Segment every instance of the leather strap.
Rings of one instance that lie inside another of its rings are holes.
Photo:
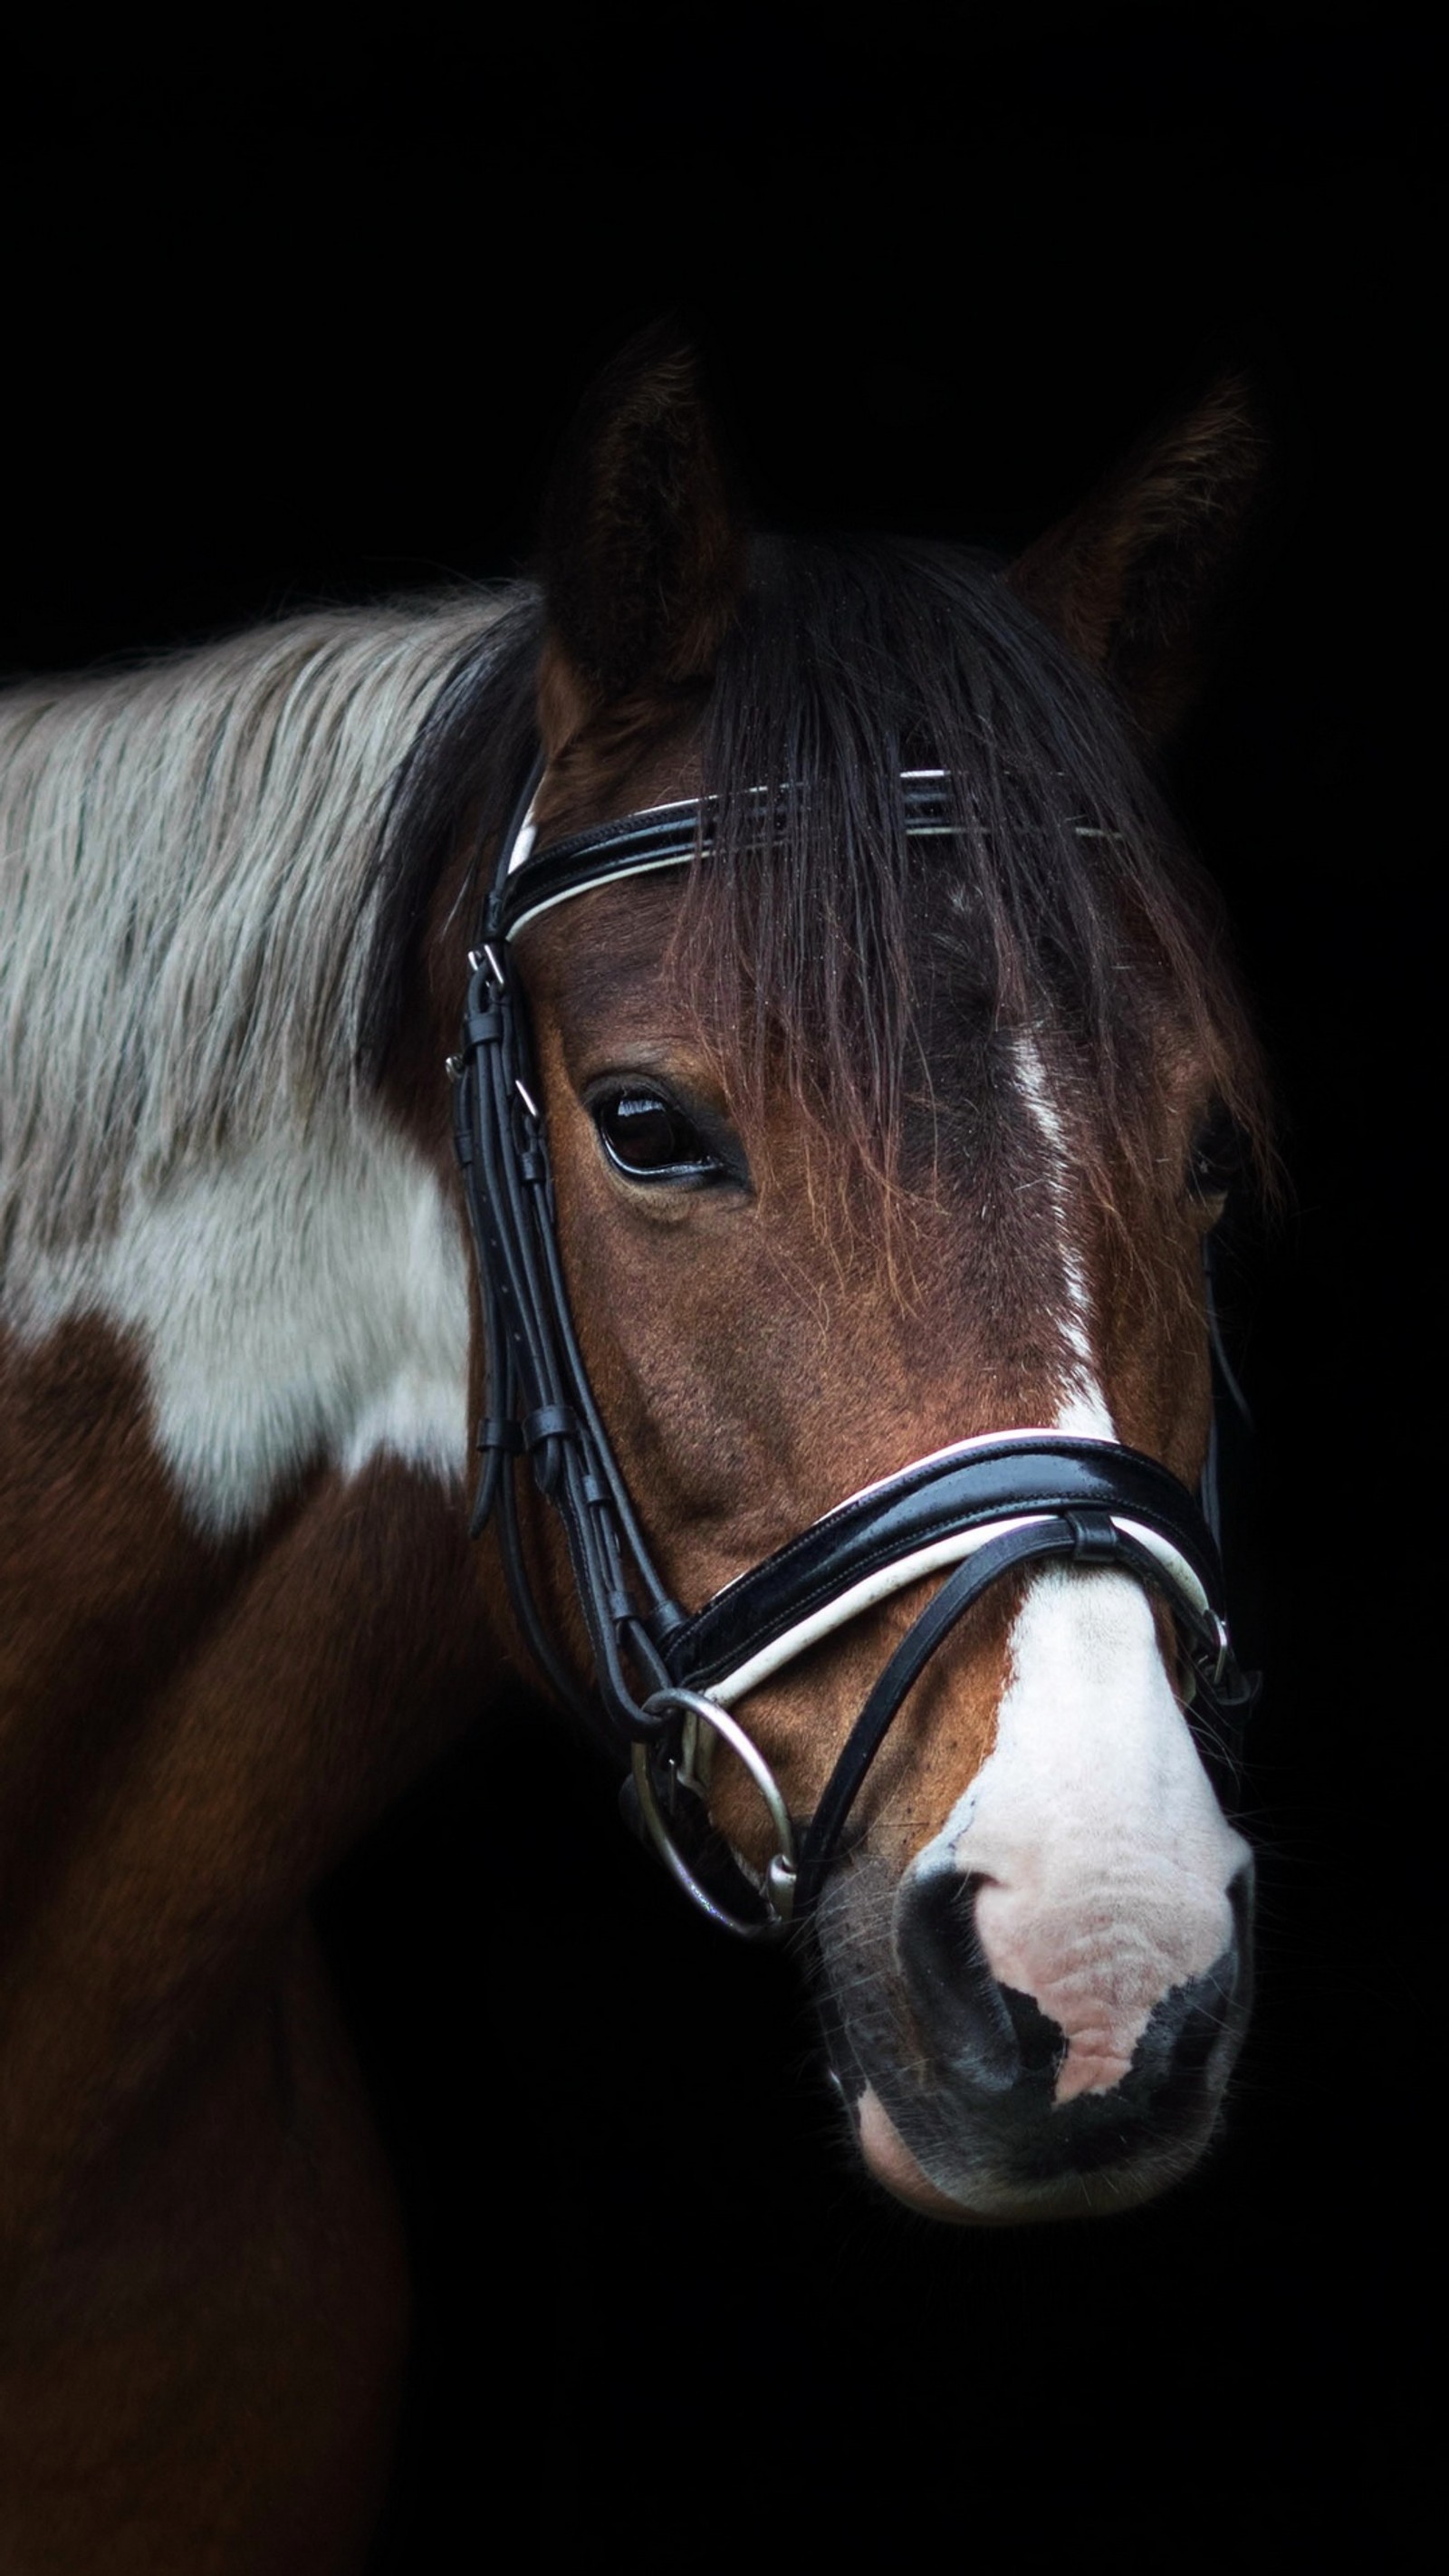
[[[718,1595],[672,1639],[667,1660],[674,1680],[702,1692],[726,1680],[819,1609],[881,1569],[917,1557],[945,1539],[1001,1520],[1052,1512],[1088,1511],[1118,1513],[1155,1531],[1188,1562],[1208,1602],[1221,1601],[1222,1577],[1216,1544],[1189,1493],[1164,1467],[1144,1455],[1109,1442],[1046,1434],[1023,1434],[971,1445],[916,1464],[827,1515]]]

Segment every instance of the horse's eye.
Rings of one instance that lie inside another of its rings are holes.
[[[1241,1138],[1231,1114],[1221,1102],[1215,1104],[1203,1121],[1193,1142],[1189,1168],[1189,1189],[1198,1201],[1210,1204],[1223,1200],[1241,1173],[1243,1158]]]
[[[595,1105],[593,1116],[606,1153],[617,1169],[631,1180],[662,1180],[699,1186],[723,1174],[725,1167],[692,1123],[679,1110],[653,1090],[643,1089],[613,1093]]]

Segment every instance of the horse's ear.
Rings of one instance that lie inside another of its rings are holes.
[[[1221,382],[1188,414],[1141,446],[1069,517],[1031,546],[1010,568],[1006,577],[1018,594],[1086,660],[1103,671],[1154,737],[1169,734],[1191,704],[1201,682],[1214,628],[1251,507],[1262,486],[1267,449],[1249,387],[1233,377]]]
[[[541,690],[541,719],[550,757],[594,715],[626,704],[643,715],[652,701],[666,714],[707,680],[744,577],[744,535],[700,381],[698,357],[667,324],[632,342],[593,384],[563,444],[544,507],[543,550],[548,636]]]

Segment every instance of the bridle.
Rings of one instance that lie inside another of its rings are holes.
[[[495,1522],[510,1601],[526,1646],[553,1690],[628,1762],[635,1815],[675,1878],[714,1920],[748,1940],[776,1939],[813,1912],[866,1775],[915,1679],[970,1606],[1007,1574],[1050,1559],[1126,1571],[1169,1606],[1183,1650],[1184,1690],[1209,1760],[1231,1766],[1257,1683],[1241,1671],[1229,1642],[1216,1520],[1216,1423],[1201,1505],[1160,1463],[1111,1441],[1026,1430],[965,1441],[905,1468],[844,1502],[690,1614],[673,1600],[655,1568],[587,1378],[563,1279],[550,1163],[512,940],[538,914],[606,882],[692,862],[713,829],[709,801],[685,800],[602,824],[535,853],[531,814],[542,765],[532,775],[502,840],[471,965],[459,1052],[451,1058],[455,1139],[475,1248],[489,1373],[472,1535]],[[811,1820],[801,1829],[733,1708],[760,1683],[888,1594],[939,1570],[946,1578],[889,1658],[856,1719]],[[522,1540],[515,1469],[521,1455],[562,1521],[595,1673],[585,1692],[558,1656],[536,1602]],[[769,1812],[777,1848],[761,1874],[725,1846],[707,1817],[712,1759],[721,1740],[741,1759]],[[942,772],[915,771],[902,777],[908,833],[933,835],[954,829]],[[1208,1282],[1216,1403],[1234,1384],[1222,1355]]]

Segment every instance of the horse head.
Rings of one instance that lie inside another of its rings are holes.
[[[1192,1490],[1210,1442],[1211,1385],[1203,1258],[1238,1153],[1262,1142],[1261,1076],[1214,912],[1150,780],[1151,750],[1188,700],[1204,627],[1254,478],[1255,436],[1231,388],[1144,449],[1070,521],[1012,565],[913,543],[752,536],[732,495],[688,353],[660,343],[635,352],[598,387],[561,461],[546,521],[545,623],[535,682],[542,764],[527,825],[537,853],[663,808],[709,816],[688,865],[647,862],[514,912],[512,955],[526,1001],[566,1291],[588,1382],[662,1588],[693,1617],[856,1495],[943,1453],[954,1463],[1033,1435],[1052,1452],[1132,1451]],[[1212,2134],[1249,2005],[1252,1860],[1220,1797],[1179,1620],[1106,1529],[1106,1548],[1002,1566],[921,1664],[853,1802],[799,1938],[814,1964],[832,2069],[869,2171],[916,2208],[959,2221],[1049,2217],[1130,2206],[1189,2169]],[[861,1710],[961,1552],[945,1545],[857,1582],[846,1607],[736,1674],[728,1729],[693,1785],[742,1871],[764,1889],[780,1851],[759,1778],[795,1820],[814,1816]],[[523,1477],[516,1546],[563,1665],[586,1689],[592,1655],[559,1522]],[[435,989],[458,977],[464,851],[439,898]],[[506,1621],[497,1549],[484,1577]]]

